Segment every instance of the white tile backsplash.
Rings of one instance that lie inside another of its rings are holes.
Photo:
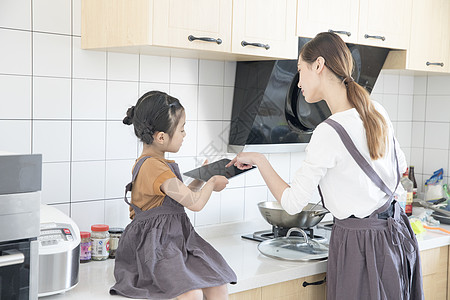
[[[33,153],[41,153],[42,155],[43,162],[63,162],[61,161],[69,162],[71,158],[71,121],[57,121],[51,120],[49,121],[33,121]]]
[[[209,200],[201,211],[195,213],[195,226],[200,226],[218,224],[220,223],[221,209],[221,197],[222,193],[213,192]]]
[[[198,60],[196,59],[181,58],[171,57],[170,72],[170,83],[187,84],[198,84],[199,81],[198,77],[199,71],[198,64]]]
[[[222,87],[224,86],[224,73],[225,65],[224,61],[200,60],[199,63],[199,85],[214,85]]]
[[[122,121],[106,121],[106,159],[136,159],[136,156],[138,140],[135,135],[133,127],[125,125]]]
[[[86,231],[91,232],[91,225],[98,224],[105,224],[105,200],[99,201],[94,201],[78,203],[71,203],[71,217],[79,227],[80,231]]]
[[[221,223],[232,222],[236,222],[243,221],[244,219],[245,192],[243,186],[242,188],[228,189],[224,189],[221,193],[221,210],[220,208],[221,214]]]
[[[27,75],[31,75],[32,71],[32,33],[23,31],[11,30],[0,28],[0,41],[2,41],[0,49],[0,73],[5,74]]]
[[[198,86],[194,85],[178,84],[170,84],[170,95],[178,99],[183,107],[185,108],[186,120],[198,120]]]
[[[33,11],[33,30],[37,31],[46,32],[66,34],[71,34],[71,29],[72,5],[71,0],[40,0],[38,1],[32,1],[33,5],[32,9]]]
[[[423,147],[433,149],[449,149],[449,135],[450,123],[441,123],[427,122],[425,125],[425,143]]]
[[[105,173],[106,161],[88,161],[86,162],[72,162],[71,169],[71,201],[73,202],[105,199]]]
[[[73,79],[72,98],[72,119],[79,119],[92,120],[101,119],[106,119],[106,81],[102,80]]]
[[[143,82],[166,83],[170,82],[170,57],[156,56],[140,55],[140,81]]]
[[[50,206],[55,208],[59,210],[65,214],[65,215],[70,216],[70,204],[51,204]]]
[[[71,94],[72,86],[70,78],[36,77],[33,77],[33,117],[37,119],[60,119],[71,120]]]
[[[3,151],[16,153],[27,154],[31,154],[31,120],[0,120],[0,150]]]
[[[426,122],[450,122],[450,105],[449,96],[434,96],[428,95],[426,101]]]
[[[223,87],[209,86],[205,86],[199,85],[198,108],[198,121],[205,121],[222,120],[223,116],[223,110],[224,92]]]
[[[104,121],[72,121],[72,161],[97,160],[105,160],[105,155],[106,122]]]
[[[122,121],[126,115],[127,109],[136,104],[138,97],[138,82],[111,81],[106,81],[106,116],[108,120],[118,120]]]
[[[27,0],[2,0],[1,4],[0,15],[0,27],[4,27],[9,28],[27,30],[31,30],[31,1]]]
[[[70,162],[62,162],[60,163],[43,163],[42,170],[42,182],[41,203],[47,204],[62,203],[70,203]]]
[[[105,191],[105,198],[109,199],[116,198],[123,198],[126,185],[132,180],[132,168],[135,162],[135,158],[130,160],[106,160]]]
[[[99,51],[85,50],[81,49],[81,37],[72,37],[73,45],[73,78],[90,79],[106,79],[106,52]]]
[[[43,152],[45,162],[43,168],[43,202],[50,203],[73,217],[82,230],[90,230],[90,224],[101,223],[124,227],[128,222],[128,208],[122,200],[124,182],[129,181],[132,164],[143,148],[133,135],[133,128],[120,124],[128,107],[135,104],[139,96],[150,90],[161,90],[179,98],[187,112],[186,137],[179,153],[166,155],[179,163],[183,172],[198,166],[206,156],[213,160],[235,156],[226,152],[237,62],[230,62],[116,53],[81,49],[81,0],[44,0],[40,1],[2,0],[0,12],[0,96],[1,106],[7,108],[0,111],[0,150],[25,153]],[[386,107],[408,160],[416,166],[416,179],[421,182],[440,166],[448,170],[449,144],[450,109],[449,76],[386,74],[382,71],[371,96]],[[257,202],[273,199],[257,169],[233,178],[222,193],[214,193],[203,211],[196,213],[187,210],[189,217],[196,226],[261,218],[256,206]],[[290,181],[304,159],[305,152],[267,155],[285,180]],[[437,131],[438,138],[425,135],[425,128],[430,132]],[[317,196],[311,202],[319,201]]]
[[[139,56],[134,54],[130,54],[109,52],[107,55],[107,79],[110,80],[138,81],[139,77]]]
[[[71,77],[71,66],[72,68],[71,59],[71,37],[69,36],[33,32],[33,74],[37,76],[69,77]]]
[[[32,108],[31,103],[32,77],[27,76],[0,75],[0,108],[0,119],[31,119],[31,112]]]

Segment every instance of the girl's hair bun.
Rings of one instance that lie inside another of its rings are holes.
[[[127,111],[126,116],[123,120],[123,123],[127,125],[129,125],[133,124],[134,112],[135,106],[131,106]]]

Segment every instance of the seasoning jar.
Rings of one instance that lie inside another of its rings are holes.
[[[90,240],[91,235],[90,232],[85,232],[83,231],[81,232],[80,233],[81,240],[80,245],[80,263],[82,263],[89,262],[91,259],[91,238]]]
[[[110,236],[108,231],[110,226],[103,224],[97,224],[91,226],[91,233],[92,247],[91,260],[106,260],[109,255],[109,242]]]
[[[109,229],[110,239],[110,247],[109,258],[115,258],[116,251],[118,247],[119,240],[123,232],[123,228],[111,228]]]

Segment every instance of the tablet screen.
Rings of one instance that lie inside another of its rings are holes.
[[[184,173],[183,174],[190,177],[201,180],[206,182],[212,177],[216,175],[220,175],[224,176],[228,179],[238,175],[255,168],[254,165],[251,169],[245,170],[241,170],[234,166],[231,166],[227,168],[225,166],[232,160],[228,159],[222,159],[220,160],[201,167],[192,170]]]

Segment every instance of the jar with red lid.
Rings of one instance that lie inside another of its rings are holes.
[[[80,245],[80,262],[82,263],[89,262],[91,259],[91,244],[92,246],[91,240],[91,236],[90,232],[86,232],[82,231],[80,233],[81,240]]]
[[[109,255],[109,240],[110,236],[108,231],[110,226],[103,224],[97,224],[91,226],[91,233],[92,247],[91,260],[106,260]]]

